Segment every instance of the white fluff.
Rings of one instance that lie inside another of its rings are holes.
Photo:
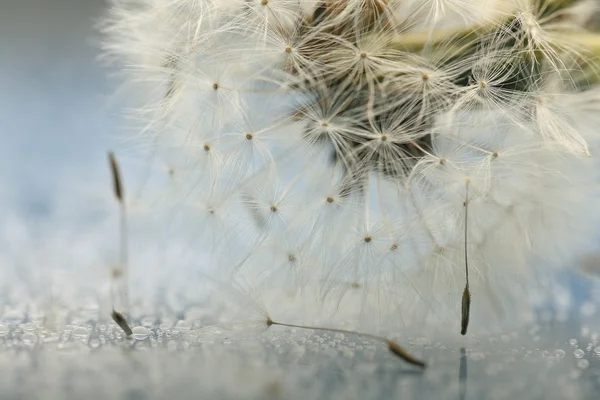
[[[451,321],[458,332],[461,292],[465,283],[464,236],[466,188],[469,181],[468,253],[471,261],[472,325],[486,327],[490,319],[516,321],[529,316],[530,297],[539,287],[531,264],[542,258],[549,276],[554,266],[575,264],[576,255],[590,243],[597,219],[593,205],[598,189],[593,149],[598,137],[585,115],[599,112],[598,89],[577,83],[586,69],[573,63],[576,57],[587,58],[582,45],[565,41],[560,32],[580,27],[591,7],[589,2],[548,15],[537,1],[500,2],[449,0],[422,1],[342,0],[332,3],[318,24],[320,1],[264,0],[115,0],[103,26],[106,56],[122,64],[126,83],[136,94],[135,116],[143,119],[147,139],[175,173],[165,203],[175,204],[197,228],[195,245],[209,255],[210,265],[197,267],[224,279],[241,279],[263,288],[263,297],[276,299],[268,307],[287,311],[310,308],[310,315],[332,310],[346,320],[387,327]],[[462,36],[473,24],[480,26],[469,43]],[[425,41],[422,49],[413,50],[418,37]]]

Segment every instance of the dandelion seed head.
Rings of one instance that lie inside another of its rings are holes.
[[[415,321],[446,321],[456,317],[455,300],[463,291],[465,245],[472,265],[471,283],[474,305],[471,321],[475,330],[492,318],[486,310],[513,310],[538,286],[532,265],[540,257],[555,264],[574,258],[590,239],[595,213],[588,200],[597,194],[593,162],[581,161],[597,147],[596,121],[600,105],[595,64],[585,41],[568,36],[575,32],[590,34],[583,14],[599,7],[587,2],[558,2],[546,7],[542,1],[386,0],[304,1],[291,0],[161,1],[113,2],[103,24],[105,58],[121,62],[125,84],[138,96],[130,116],[143,123],[144,141],[178,171],[168,198],[176,198],[200,233],[194,237],[212,259],[211,268],[225,275],[267,281],[268,294],[278,294],[294,303],[302,296],[315,308],[333,309],[347,319],[375,319],[383,323],[409,324]],[[464,216],[466,206],[469,214],[467,246]]]

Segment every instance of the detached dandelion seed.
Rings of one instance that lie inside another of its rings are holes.
[[[134,333],[128,324],[126,319],[122,314],[118,312],[113,309],[112,314],[111,312],[111,317],[116,324],[125,332],[127,336],[130,336]]]
[[[465,272],[466,283],[463,291],[461,313],[462,313],[461,322],[461,335],[466,335],[470,317],[471,295],[469,287],[469,276],[468,253],[468,221],[469,193],[469,186],[471,182],[471,178],[465,178],[465,185],[464,216],[464,250]]]
[[[111,284],[110,295],[113,310],[111,316],[114,321],[125,331],[128,336],[132,335],[132,331],[128,325],[125,317],[119,312],[115,311],[115,292],[117,292],[124,310],[129,310],[128,281],[128,273],[127,268],[128,264],[127,253],[127,236],[126,213],[124,191],[118,163],[114,153],[108,152],[108,158],[113,180],[113,190],[120,209],[120,230],[119,234],[120,240],[120,249],[119,266],[113,269],[111,275]]]
[[[268,327],[275,325],[292,328],[312,330],[346,334],[359,336],[375,340],[382,343],[385,343],[391,353],[408,363],[422,368],[426,368],[426,363],[410,354],[410,353],[395,341],[379,336],[342,329],[321,327],[292,324],[274,321],[269,317],[267,317],[266,323]]]

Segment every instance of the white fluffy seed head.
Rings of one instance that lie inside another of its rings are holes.
[[[126,83],[137,93],[136,118],[144,120],[151,146],[177,171],[170,198],[177,198],[199,231],[197,242],[211,257],[210,271],[267,282],[260,287],[286,289],[295,297],[323,300],[348,319],[374,317],[388,325],[454,318],[458,327],[459,300],[464,284],[465,245],[471,261],[474,324],[486,325],[489,315],[511,315],[536,287],[532,262],[542,256],[556,264],[570,260],[590,239],[596,215],[589,200],[597,191],[593,162],[588,159],[597,143],[594,125],[586,122],[599,110],[596,68],[592,58],[594,32],[587,31],[585,14],[598,10],[591,2],[542,1],[384,0],[218,0],[114,0],[103,25],[106,54],[122,63]],[[586,40],[573,40],[574,31],[585,33]],[[465,206],[469,214],[465,244]]]

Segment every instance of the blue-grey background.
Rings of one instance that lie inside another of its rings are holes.
[[[98,37],[92,25],[102,14],[106,6],[103,0],[25,0],[13,1],[3,0],[0,5],[0,168],[2,183],[2,197],[9,199],[22,210],[42,215],[49,212],[48,194],[56,194],[62,179],[106,180],[105,173],[95,168],[104,163],[106,149],[114,144],[111,139],[115,134],[118,120],[111,102],[114,86],[107,79],[107,70],[102,68],[96,59],[98,51],[94,44]]]

